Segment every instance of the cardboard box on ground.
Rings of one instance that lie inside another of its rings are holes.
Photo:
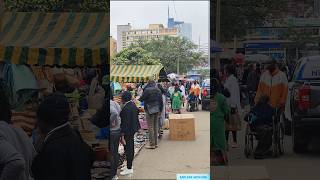
[[[191,141],[195,140],[195,119],[193,114],[170,114],[169,117],[169,122],[170,136],[170,140],[181,141]]]

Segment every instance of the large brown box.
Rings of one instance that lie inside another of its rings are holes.
[[[195,140],[195,119],[193,114],[170,114],[169,117],[169,124],[170,136],[170,140],[181,141],[190,141]]]

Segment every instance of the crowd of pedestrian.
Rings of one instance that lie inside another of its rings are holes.
[[[217,69],[212,70],[212,80],[211,89],[212,95],[211,104],[211,148],[212,146],[211,159],[213,165],[225,165],[228,163],[227,152],[230,148],[239,148],[238,141],[237,132],[243,129],[241,125],[246,113],[246,106],[250,106],[250,111],[254,111],[258,116],[255,130],[257,131],[258,140],[258,144],[255,150],[254,155],[256,159],[267,158],[270,153],[270,149],[272,144],[272,131],[270,131],[270,125],[272,128],[272,117],[276,109],[284,109],[285,102],[287,97],[288,85],[287,76],[285,72],[282,72],[283,66],[274,60],[270,60],[270,61],[262,65],[258,63],[253,63],[240,67],[239,65],[231,64],[226,64],[220,73]],[[232,141],[229,141],[230,132],[232,135]],[[245,97],[248,101],[248,104],[244,103]],[[240,76],[239,72],[243,72]],[[238,70],[239,67],[243,70]]]

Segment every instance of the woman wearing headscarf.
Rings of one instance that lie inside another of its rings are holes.
[[[121,96],[121,97],[123,105],[121,112],[120,111],[121,124],[120,129],[121,127],[121,143],[124,145],[127,163],[127,167],[121,172],[120,171],[120,175],[124,176],[133,174],[133,169],[132,165],[134,156],[134,136],[136,132],[140,129],[140,125],[138,116],[139,114],[139,110],[138,108],[132,100],[132,96],[131,92],[125,90]]]
[[[212,164],[215,165],[225,165],[227,162],[226,155],[225,151],[226,151],[225,127],[225,118],[229,113],[230,110],[225,97],[221,94],[218,91],[219,81],[218,83],[217,79],[212,79],[213,82],[211,87],[212,91],[211,90],[213,99],[210,104],[211,108],[210,122],[211,145],[212,153],[211,151],[211,156]]]

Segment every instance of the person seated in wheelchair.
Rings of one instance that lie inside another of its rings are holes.
[[[191,111],[194,111],[196,108],[197,100],[197,96],[193,93],[195,92],[192,92],[188,95],[187,100],[189,106],[189,110]]]
[[[258,143],[256,148],[254,154],[255,159],[262,159],[267,157],[270,155],[272,155],[270,149],[272,145],[272,138],[273,130],[272,132],[273,124],[273,117],[275,113],[275,109],[270,105],[269,104],[269,97],[267,96],[261,96],[259,100],[255,106],[251,109],[251,112],[256,115],[256,119],[253,125],[254,130],[257,135],[257,137]]]

